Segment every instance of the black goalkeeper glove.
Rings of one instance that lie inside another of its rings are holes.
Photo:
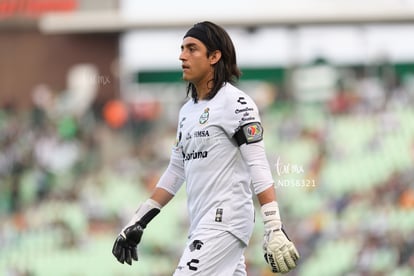
[[[132,264],[132,260],[138,261],[137,247],[141,240],[143,234],[143,230],[145,229],[147,224],[159,213],[161,207],[158,203],[151,199],[149,199],[138,208],[130,222],[124,227],[118,236],[113,246],[112,252],[119,262],[123,264],[125,262],[130,265]]]

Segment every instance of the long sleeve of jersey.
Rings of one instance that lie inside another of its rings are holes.
[[[162,188],[169,192],[170,194],[175,195],[183,184],[185,178],[184,173],[183,160],[181,151],[175,146],[172,150],[170,161],[168,166],[159,180],[156,187]]]
[[[259,194],[268,188],[273,185],[274,182],[264,148],[264,144],[263,141],[250,144],[244,144],[240,146],[240,151],[243,158],[248,167],[252,180],[252,184],[255,194]]]

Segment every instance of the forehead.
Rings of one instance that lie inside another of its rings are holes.
[[[193,45],[199,46],[201,47],[205,47],[205,45],[199,40],[195,38],[188,36],[183,39],[182,45],[183,47],[187,47]]]

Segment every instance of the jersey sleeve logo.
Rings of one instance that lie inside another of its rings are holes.
[[[239,97],[237,101],[238,103],[243,104],[241,105],[247,104],[247,103],[244,97]]]
[[[261,123],[255,122],[253,123],[248,124],[244,126],[243,127],[243,131],[245,135],[247,144],[261,141],[263,137],[263,130],[260,124]]]

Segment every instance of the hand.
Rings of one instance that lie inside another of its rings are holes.
[[[262,205],[261,210],[262,217],[264,222],[265,230],[263,246],[264,254],[265,259],[274,273],[286,273],[290,270],[296,267],[297,262],[300,256],[294,245],[287,236],[282,227],[278,205],[276,201],[273,201]]]
[[[140,243],[143,232],[143,229],[140,224],[137,223],[133,225],[126,228],[120,233],[115,242],[113,247],[112,252],[119,262],[123,264],[125,262],[130,265],[132,264],[132,260],[138,261],[137,245]]]
[[[149,222],[159,213],[161,208],[160,204],[155,201],[151,199],[149,199],[138,207],[134,215],[130,221],[122,230],[116,239],[112,249],[112,253],[122,265],[125,262],[130,265],[132,264],[132,260],[138,261],[137,247],[141,240],[144,230]]]
[[[283,229],[268,229],[265,233],[263,247],[265,254],[264,256],[266,261],[269,265],[273,273],[286,273],[292,269],[296,267],[296,264],[300,256],[295,246],[289,239],[285,233]]]

